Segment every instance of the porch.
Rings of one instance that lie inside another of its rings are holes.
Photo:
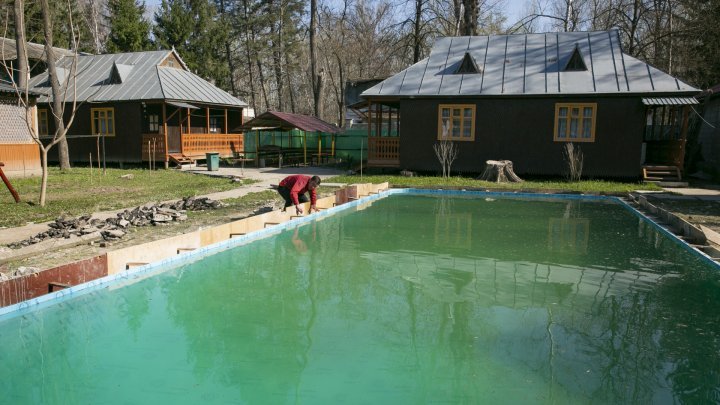
[[[381,168],[400,168],[400,116],[398,103],[378,103],[371,100],[350,107],[367,125],[368,142],[367,147],[367,166]]]
[[[144,127],[146,132],[142,133],[142,161],[164,161],[166,166],[171,161],[177,164],[193,163],[197,160],[205,160],[207,153],[217,153],[222,157],[234,157],[244,154],[244,136],[242,132],[236,132],[230,129],[243,125],[242,107],[235,109],[226,107],[206,106],[202,107],[183,102],[168,101],[161,104],[143,104]]]
[[[142,134],[142,151],[143,161],[172,161],[178,164],[188,163],[192,163],[197,160],[202,160],[206,158],[206,153],[212,152],[219,153],[220,157],[234,157],[243,154],[244,148],[244,134],[180,134],[180,147],[178,151],[169,152],[166,146],[166,138],[164,134]]]
[[[661,98],[643,98],[642,102],[646,107],[646,127],[643,139],[643,156],[642,175],[644,181],[667,182],[681,182],[685,167],[685,150],[687,139],[691,106],[698,103],[694,97],[663,97]]]

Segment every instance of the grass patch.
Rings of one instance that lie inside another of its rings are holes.
[[[338,176],[326,180],[326,182],[347,183],[378,183],[389,182],[392,187],[425,188],[456,188],[525,191],[557,191],[578,193],[607,194],[622,194],[636,190],[662,190],[656,185],[651,183],[631,182],[618,182],[599,180],[588,180],[573,182],[559,180],[553,181],[525,181],[521,183],[495,183],[463,177],[451,177],[445,180],[441,177],[425,176],[409,177],[399,176],[379,175],[363,176],[354,175],[350,176]]]
[[[163,170],[153,171],[138,169],[129,170],[107,169],[105,177],[96,169],[91,173],[89,168],[74,168],[63,173],[57,168],[50,168],[46,207],[38,206],[41,177],[11,179],[11,183],[20,195],[22,202],[16,205],[9,192],[0,184],[0,227],[7,227],[24,225],[29,222],[42,222],[52,220],[63,214],[75,216],[95,212],[135,207],[146,203],[180,199],[189,196],[193,196],[233,189],[254,181],[245,180],[241,183],[231,181],[225,178],[213,177],[172,170]],[[132,178],[122,178],[121,176],[130,174]]]

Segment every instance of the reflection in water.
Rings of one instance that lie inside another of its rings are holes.
[[[455,403],[709,403],[718,402],[720,337],[716,316],[720,303],[720,278],[717,271],[706,267],[618,206],[612,204],[401,197],[388,197],[361,211],[329,217],[112,291],[100,291],[34,313],[0,322],[0,363],[18,367],[0,367],[0,390],[8,403],[424,403],[441,401]],[[553,233],[552,219],[587,221],[586,235]]]

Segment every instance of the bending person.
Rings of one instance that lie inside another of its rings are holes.
[[[278,190],[279,194],[284,198],[285,202],[284,210],[290,206],[294,205],[296,209],[296,213],[300,216],[303,212],[301,204],[309,201],[306,193],[310,193],[310,212],[317,211],[316,204],[317,197],[316,190],[317,186],[321,184],[321,179],[317,176],[310,177],[303,175],[293,175],[285,178],[279,183]]]

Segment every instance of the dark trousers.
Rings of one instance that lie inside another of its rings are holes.
[[[285,202],[285,207],[293,206],[294,204],[291,198],[290,193],[290,189],[281,185],[278,189],[279,194],[284,198]],[[298,194],[298,202],[302,204],[309,201],[306,193]]]

